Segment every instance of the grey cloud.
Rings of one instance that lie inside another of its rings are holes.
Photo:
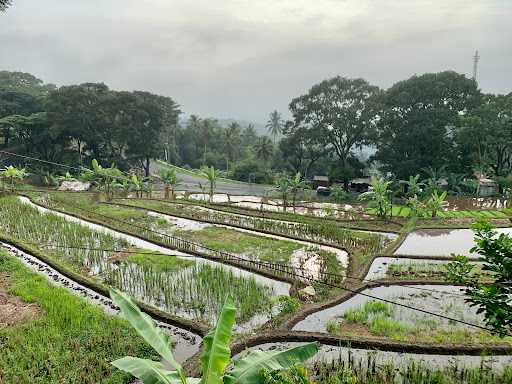
[[[313,0],[252,1],[240,0],[209,1],[169,0],[72,0],[15,0],[14,5],[7,13],[0,15],[0,68],[32,72],[45,80],[59,85],[89,81],[102,81],[115,89],[142,89],[171,96],[177,100],[187,114],[195,113],[206,116],[231,117],[264,121],[269,111],[276,108],[285,113],[289,101],[319,81],[337,74],[353,77],[363,77],[383,88],[416,73],[451,69],[471,74],[471,56],[476,48],[481,52],[479,79],[482,90],[489,92],[511,92],[512,47],[510,43],[512,6],[508,1],[469,2],[460,0],[431,1]]]

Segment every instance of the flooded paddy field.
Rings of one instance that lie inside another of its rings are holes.
[[[482,317],[464,301],[463,288],[454,286],[442,285],[412,285],[404,286],[390,285],[367,289],[363,291],[363,295],[357,295],[340,304],[312,314],[296,324],[292,330],[314,332],[323,332],[341,335],[364,335],[368,337],[379,337],[399,341],[405,341],[431,343],[491,343],[512,342],[512,338],[508,337],[503,339],[491,335],[479,328],[467,324],[473,324],[479,327],[485,327]]]
[[[470,253],[470,249],[474,246],[474,232],[470,229],[417,229],[407,235],[405,240],[395,252],[396,255],[440,256],[463,255],[473,258],[478,258],[478,255]],[[512,234],[512,228],[499,228],[495,230],[499,233]]]
[[[102,281],[110,283],[132,294],[137,298],[156,307],[187,318],[213,323],[227,292],[231,292],[238,301],[240,309],[239,322],[241,327],[255,315],[264,321],[272,309],[274,296],[288,295],[290,284],[268,278],[242,269],[178,252],[154,244],[71,216],[59,213],[49,213],[45,208],[34,206],[27,200],[16,202],[15,198],[11,198],[10,211],[2,210],[3,226],[9,223],[10,232],[24,232],[23,240],[46,245],[44,249],[51,251],[53,256],[81,271]],[[133,253],[126,259],[118,258],[120,251],[134,249],[143,255],[144,262],[133,258]],[[32,232],[32,225],[39,225],[44,231]],[[12,217],[19,217],[21,213],[25,220],[14,223]],[[66,232],[64,236],[57,235],[60,232]]]

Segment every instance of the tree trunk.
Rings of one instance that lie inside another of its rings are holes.
[[[144,166],[145,177],[149,177],[150,173],[150,158],[148,157],[146,157]]]

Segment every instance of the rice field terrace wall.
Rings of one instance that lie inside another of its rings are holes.
[[[174,314],[203,323],[213,323],[228,293],[232,293],[238,304],[240,321],[244,321],[255,315],[268,313],[273,293],[269,287],[259,285],[253,277],[243,277],[235,276],[221,265],[217,266],[202,265],[194,263],[172,272],[162,271],[154,263],[144,264],[117,262],[116,258],[121,251],[126,251],[131,246],[126,241],[91,229],[53,214],[43,214],[33,207],[23,203],[13,196],[0,198],[0,231],[9,235],[13,240],[34,248],[79,274],[93,278],[99,282],[111,284],[128,291],[139,300]],[[161,255],[171,263],[172,255]]]
[[[147,227],[136,224],[132,222],[118,219],[97,213],[90,209],[84,209],[65,200],[59,199],[57,193],[50,196],[36,195],[26,195],[33,200],[34,198],[36,203],[48,208],[96,222],[116,230],[125,231],[134,236],[145,239],[172,249],[229,264],[237,266],[268,276],[292,283],[299,280],[305,280],[309,277],[308,271],[297,268],[286,263],[272,262],[251,259],[243,257],[227,252],[212,249],[198,243],[175,236],[159,232]],[[325,271],[320,271],[318,279],[333,284],[341,283],[342,276],[332,274]]]
[[[144,201],[144,205],[139,205],[137,201],[120,200],[128,203],[125,205],[151,209],[163,213],[196,220],[226,225],[268,233],[281,235],[302,240],[307,240],[345,249],[351,254],[362,255],[374,255],[380,253],[389,243],[389,239],[376,234],[356,232],[333,225],[329,222],[305,223],[271,220],[255,217],[228,214],[207,210],[185,211],[168,204],[162,204],[152,201]]]

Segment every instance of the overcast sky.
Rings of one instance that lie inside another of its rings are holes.
[[[315,83],[338,74],[349,77],[362,77],[383,88],[414,74],[451,69],[471,76],[473,52],[478,49],[481,56],[478,78],[480,86],[484,92],[507,93],[512,91],[512,0],[203,0],[13,0],[13,6],[0,16],[0,69],[25,71],[58,85],[86,82],[104,82],[112,88],[120,90],[145,90],[173,97],[187,114],[225,118],[229,117],[264,122],[270,110],[277,109],[286,115],[290,99],[307,91]]]

